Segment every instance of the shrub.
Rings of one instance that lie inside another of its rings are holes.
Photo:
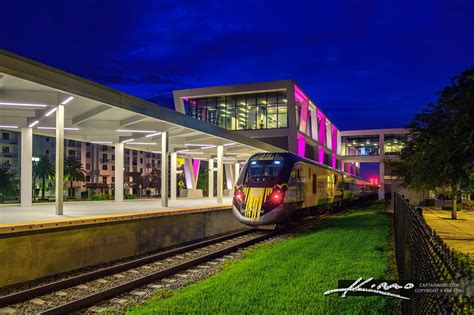
[[[126,194],[125,197],[125,199],[136,199],[137,197],[135,195],[131,194]]]
[[[472,209],[474,206],[474,205],[473,201],[469,200],[463,200],[460,204],[460,208],[463,209]]]
[[[435,206],[435,199],[425,199],[425,206]]]
[[[89,198],[89,200],[94,201],[106,200],[110,199],[109,196],[110,195],[104,194],[98,194],[94,195],[91,195]]]
[[[442,208],[442,210],[452,210],[452,206],[447,205],[443,205]],[[461,208],[459,205],[457,208],[457,211],[460,211],[461,209]]]

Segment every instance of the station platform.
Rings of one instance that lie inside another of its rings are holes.
[[[0,206],[0,258],[0,271],[0,288],[11,285],[69,271],[110,262],[205,239],[244,228],[234,217],[231,208],[231,198],[225,198],[223,203],[217,203],[216,198],[183,199],[169,200],[169,207],[165,208],[161,207],[159,199],[137,200],[129,200],[119,203],[113,201],[69,202],[64,204],[64,216],[55,215],[55,204],[36,204],[28,208],[23,208],[18,205]]]
[[[208,207],[231,206],[231,197],[225,197],[223,203],[217,203],[216,198],[198,198],[194,199],[186,198],[179,198],[175,200],[169,200],[169,207],[165,208],[161,206],[160,199],[150,199],[128,200],[118,203],[111,201],[73,201],[64,203],[64,214],[59,216],[55,214],[55,203],[47,203],[35,204],[31,207],[22,207],[18,204],[12,205],[0,205],[0,225],[4,226],[17,223],[32,223],[77,218],[84,218],[94,216],[108,216],[122,214],[129,214],[160,211],[171,211],[200,209]]]

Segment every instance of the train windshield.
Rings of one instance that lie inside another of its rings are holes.
[[[284,168],[284,162],[280,160],[255,160],[253,161],[249,161],[247,168],[247,173],[244,182],[245,186],[261,186],[270,187],[283,181],[282,177]]]

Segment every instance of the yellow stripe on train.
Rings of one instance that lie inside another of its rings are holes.
[[[246,206],[243,214],[245,217],[253,219],[258,221],[260,218],[261,211],[263,204],[267,198],[272,192],[273,188],[244,188],[245,202]]]

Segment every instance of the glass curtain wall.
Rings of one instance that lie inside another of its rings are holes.
[[[385,135],[384,148],[385,154],[390,155],[400,155],[402,148],[404,147],[407,140],[407,135],[405,134],[391,135],[386,134],[388,135]]]
[[[198,119],[229,130],[275,129],[288,127],[287,95],[286,92],[269,92],[265,93],[234,95],[211,97],[192,99],[185,103],[186,109],[186,114]]]
[[[373,135],[375,136],[368,135],[370,136],[365,136],[343,137],[342,140],[344,148],[343,154],[347,156],[352,155],[360,155],[364,156],[369,155],[379,155],[379,135]]]

